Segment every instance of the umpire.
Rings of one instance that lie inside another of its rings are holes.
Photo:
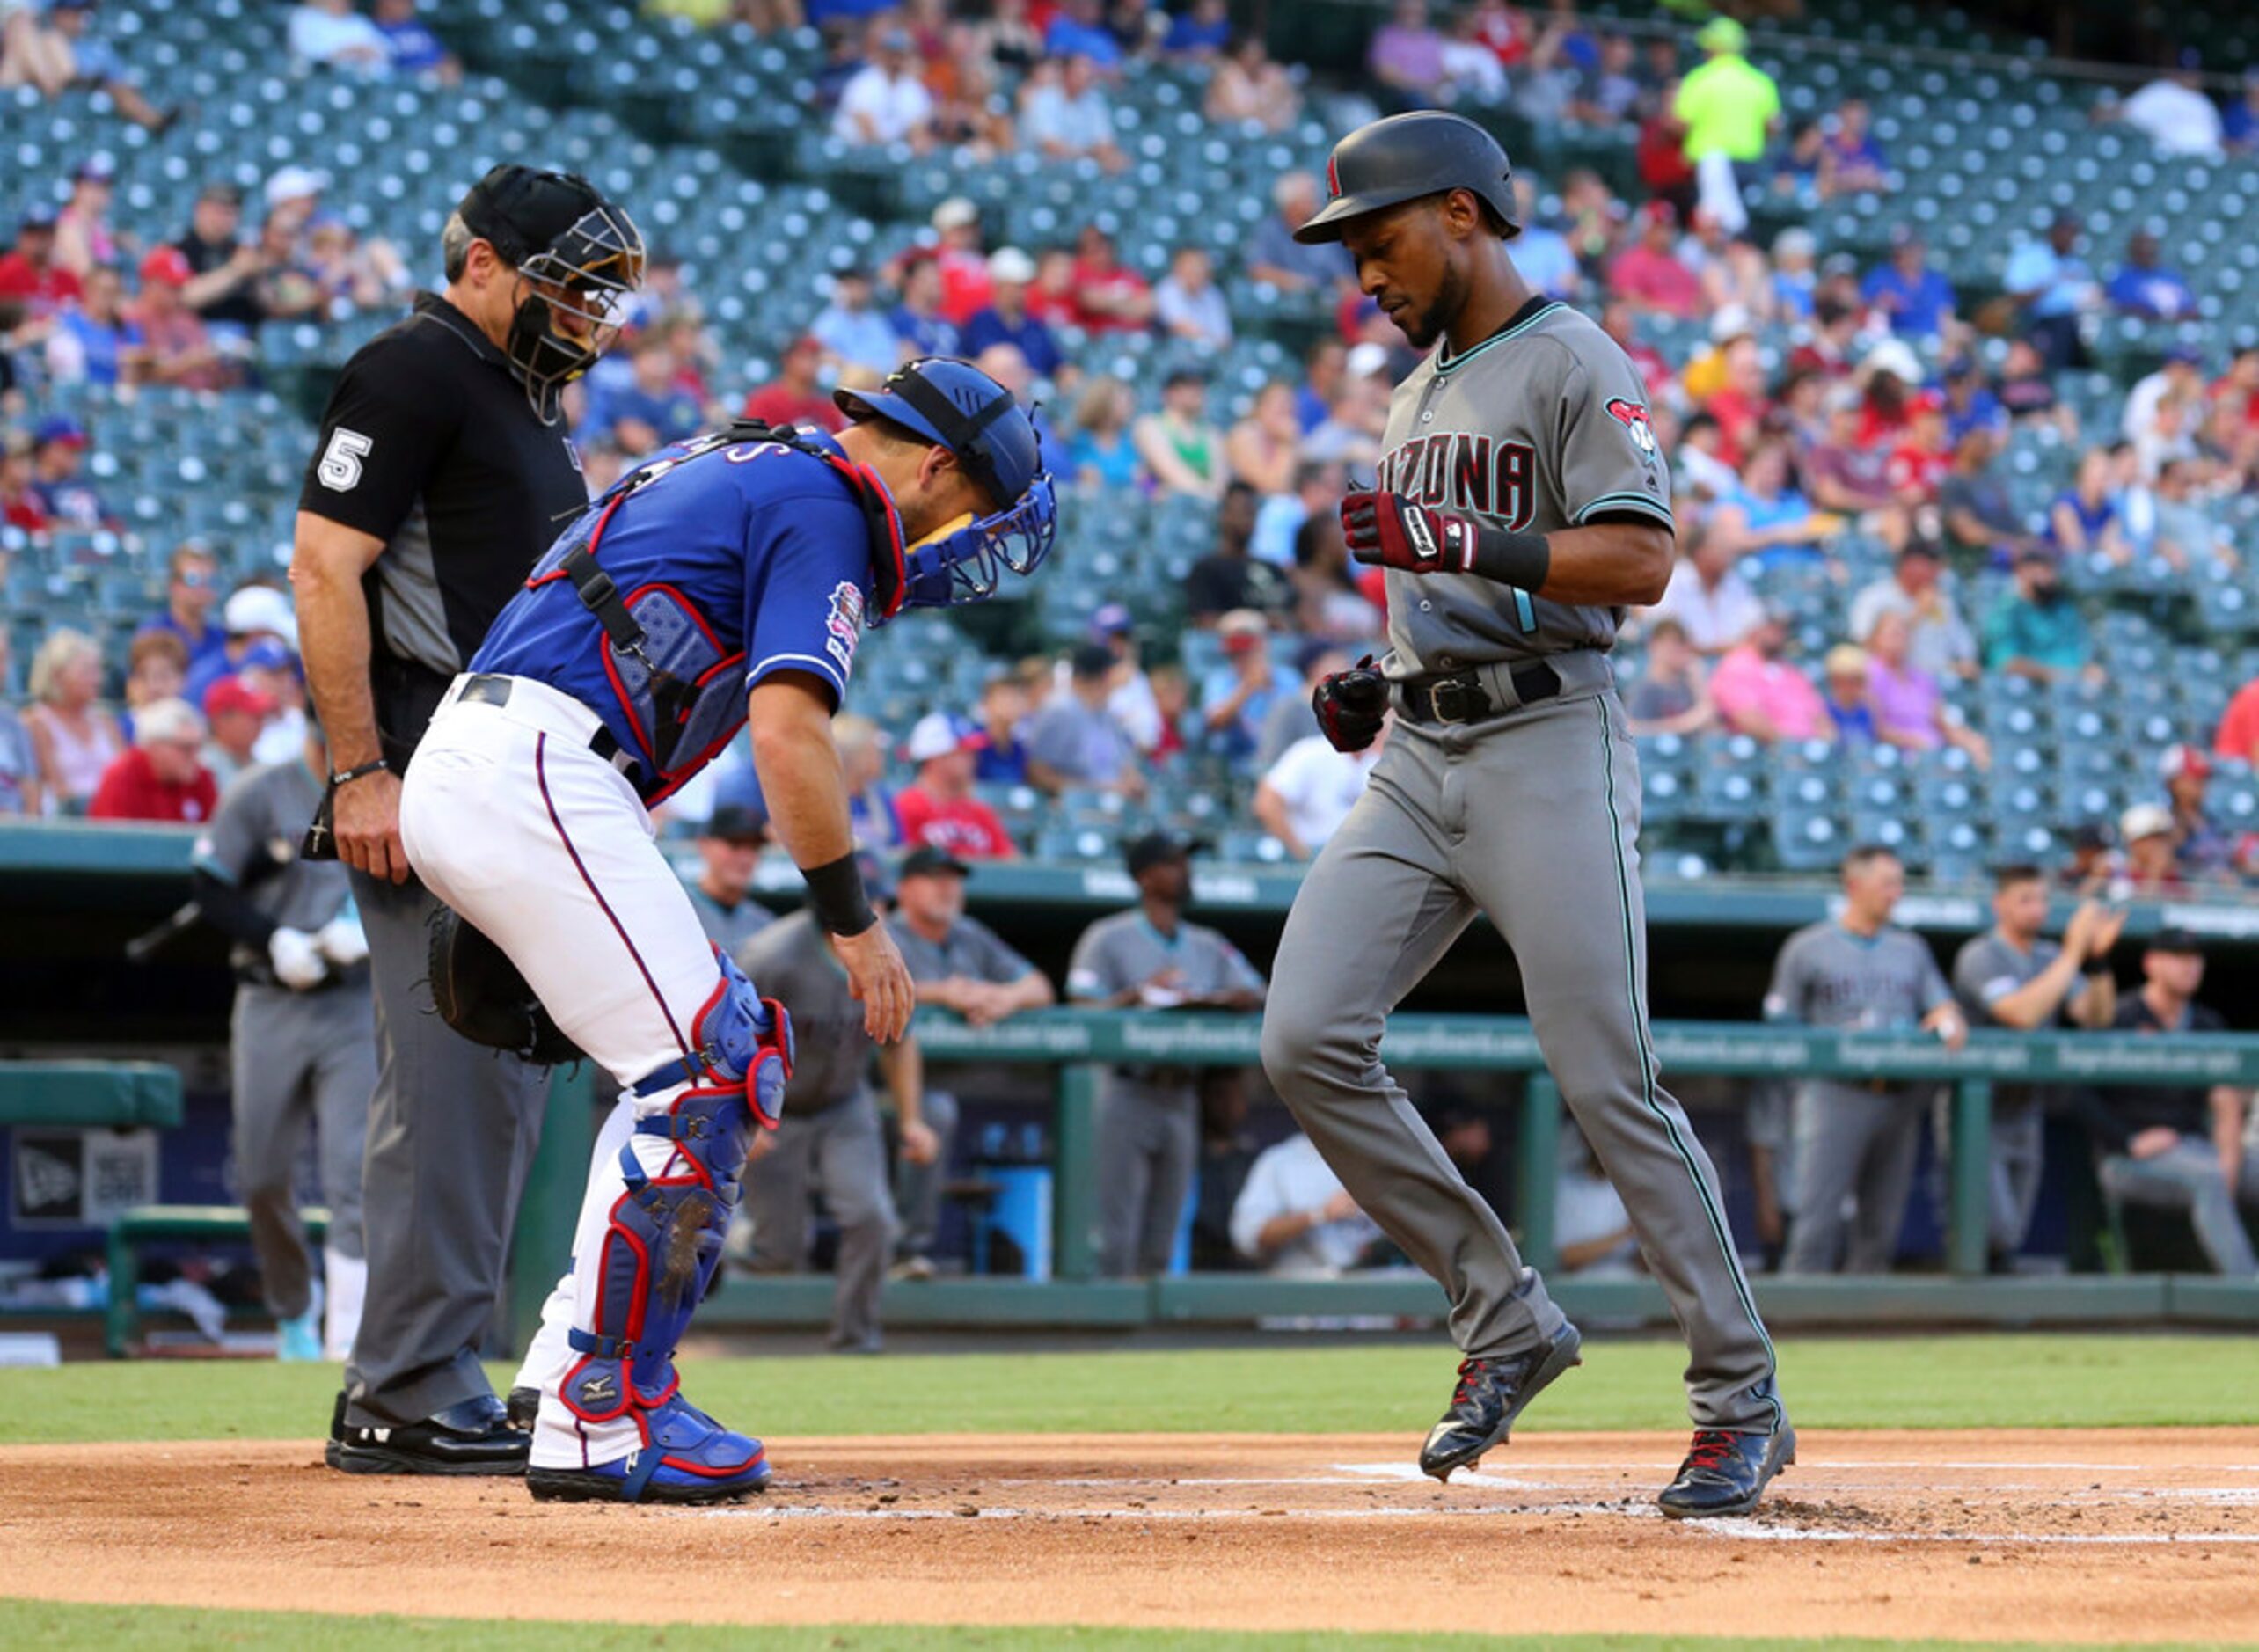
[[[327,1451],[330,1465],[354,1473],[521,1473],[529,1436],[509,1424],[477,1357],[498,1297],[514,1212],[537,1137],[544,1089],[539,1071],[457,1038],[433,1012],[426,980],[427,928],[437,903],[411,875],[398,827],[401,775],[440,698],[560,526],[585,508],[589,493],[559,413],[559,393],[615,340],[620,307],[640,283],[645,256],[639,231],[625,212],[577,176],[501,164],[470,189],[442,230],[445,286],[351,358],[332,395],[302,492],[292,567],[309,685],[332,746],[327,800],[337,854],[347,864],[370,947],[381,1071],[369,1115],[364,1183],[368,1297]]]

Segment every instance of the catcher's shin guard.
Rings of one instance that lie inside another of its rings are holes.
[[[635,1135],[670,1144],[655,1173],[633,1139],[622,1148],[618,1161],[625,1188],[613,1204],[594,1275],[594,1302],[583,1301],[567,1340],[577,1357],[562,1381],[558,1397],[572,1416],[587,1425],[632,1422],[641,1443],[625,1461],[595,1470],[544,1472],[537,1495],[692,1501],[756,1488],[767,1473],[758,1441],[729,1432],[681,1399],[672,1356],[718,1268],[752,1128],[775,1126],[790,1071],[792,1041],[788,1015],[774,1000],[761,999],[728,958],[719,955],[723,979],[693,1022],[694,1051],[632,1087],[639,1097],[676,1092],[666,1107],[637,1119]]]

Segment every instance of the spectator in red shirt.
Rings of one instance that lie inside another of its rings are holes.
[[[91,819],[200,823],[210,818],[217,800],[214,778],[199,759],[206,732],[202,718],[185,700],[172,699],[146,706],[135,718],[135,744],[114,758],[104,771],[87,811]]]
[[[1632,303],[1619,297],[1608,300],[1599,318],[1602,328],[1628,356],[1640,375],[1651,398],[1658,397],[1674,376],[1673,369],[1660,352],[1636,336],[1637,313]]]
[[[1028,288],[1025,301],[1028,315],[1049,327],[1079,325],[1080,311],[1074,278],[1075,263],[1073,252],[1064,247],[1047,247],[1037,252],[1035,277]]]
[[[1146,330],[1151,324],[1155,304],[1149,282],[1119,262],[1113,239],[1100,226],[1086,224],[1078,236],[1071,278],[1077,295],[1076,321],[1091,332]]]
[[[1889,474],[1891,486],[1899,498],[1922,503],[1934,502],[1943,480],[1952,469],[1953,457],[1947,442],[1947,424],[1944,398],[1935,391],[1923,391],[1907,402],[1908,423],[1901,439],[1891,453]]]
[[[972,316],[990,304],[993,291],[976,205],[962,197],[952,197],[936,206],[930,220],[939,239],[934,254],[942,279],[941,314],[961,331]]]
[[[2216,733],[2213,743],[2214,753],[2222,758],[2259,766],[2259,676],[2240,689],[2231,700]]]
[[[1707,402],[1707,408],[1718,421],[1722,437],[1720,457],[1737,469],[1756,443],[1771,404],[1766,393],[1763,355],[1754,338],[1745,334],[1730,341],[1722,353],[1723,384]]]
[[[912,728],[904,754],[917,765],[917,778],[896,795],[896,811],[905,845],[932,847],[965,859],[1015,858],[1018,849],[994,810],[972,794],[978,753],[988,745],[988,736],[975,724],[937,711],[921,719]]]
[[[1616,255],[1609,267],[1607,283],[1610,296],[1628,302],[1637,312],[1653,311],[1681,318],[1698,315],[1705,305],[1700,283],[1695,274],[1677,258],[1675,249],[1679,223],[1678,210],[1664,201],[1651,201],[1641,210],[1639,240]]]
[[[242,366],[215,348],[206,321],[185,301],[184,290],[194,276],[185,253],[173,245],[155,247],[143,258],[140,271],[143,289],[131,314],[141,330],[147,352],[144,376],[150,382],[204,391],[226,388],[240,381]]]
[[[818,382],[817,374],[822,357],[822,345],[813,338],[802,337],[788,347],[777,380],[749,393],[742,408],[743,416],[762,420],[773,427],[790,424],[814,424],[829,432],[844,428],[845,419]]]
[[[9,430],[0,449],[0,523],[31,532],[44,531],[49,522],[40,496],[32,488],[33,478],[33,440],[28,431]]]
[[[55,261],[56,215],[53,207],[41,202],[27,210],[20,223],[14,249],[0,259],[0,297],[22,299],[27,318],[34,322],[48,320],[66,304],[77,302],[84,296],[79,276]]]

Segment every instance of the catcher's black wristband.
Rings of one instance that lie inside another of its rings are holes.
[[[1550,546],[1546,536],[1509,530],[1485,523],[1477,523],[1476,541],[1469,572],[1529,593],[1541,589],[1550,572]]]
[[[861,934],[877,921],[852,852],[821,867],[801,869],[808,888],[810,907],[819,925],[830,933],[847,938]]]

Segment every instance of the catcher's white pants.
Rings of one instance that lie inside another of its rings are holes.
[[[546,685],[516,677],[506,705],[459,701],[459,676],[420,742],[402,786],[401,833],[411,866],[435,895],[505,950],[562,1031],[628,1089],[689,1048],[691,1024],[720,979],[716,960],[684,888],[657,848],[649,815],[624,777],[588,747],[601,723],[591,709]],[[537,1467],[588,1467],[628,1456],[641,1443],[632,1420],[584,1425],[562,1407],[556,1392],[572,1357],[564,1337],[568,1325],[591,1330],[601,1238],[625,1186],[618,1154],[630,1141],[647,1175],[662,1175],[676,1150],[667,1138],[631,1134],[635,1116],[664,1115],[684,1085],[640,1098],[625,1093],[598,1139],[575,1241],[573,1266],[552,1294],[520,1378],[544,1393],[530,1459]]]

